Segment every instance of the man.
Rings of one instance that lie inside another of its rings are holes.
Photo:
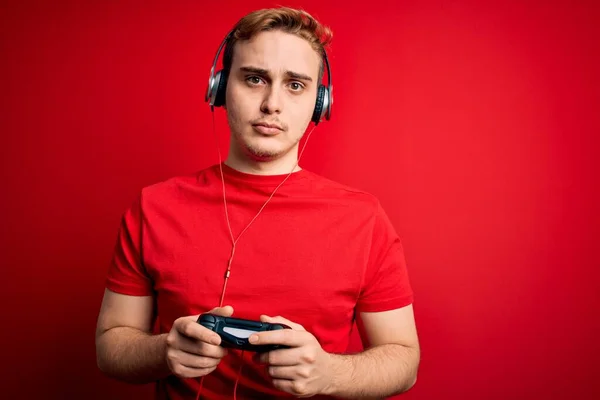
[[[311,121],[323,68],[324,49],[332,33],[303,11],[283,8],[257,11],[239,20],[225,49],[224,68],[227,83],[224,101],[231,133],[231,147],[226,161],[189,176],[181,176],[145,188],[124,215],[98,321],[96,340],[98,367],[107,375],[128,382],[157,382],[157,398],[191,399],[198,395],[209,399],[306,397],[379,398],[403,392],[415,385],[419,360],[419,347],[412,307],[413,296],[407,275],[401,243],[378,201],[372,195],[331,181],[298,167],[299,142]],[[280,344],[289,347],[260,354],[221,347],[219,336],[197,323],[198,315],[209,311],[220,315],[287,324],[291,330],[256,333],[254,344]],[[356,354],[345,354],[354,320],[358,323],[366,351]]]

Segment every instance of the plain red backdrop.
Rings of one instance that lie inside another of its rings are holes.
[[[596,242],[600,236],[598,175],[599,93],[599,10],[596,2],[565,2],[503,2],[455,1],[342,3],[315,1],[285,3],[303,7],[332,27],[335,36],[330,55],[335,86],[334,118],[315,129],[302,166],[379,196],[403,240],[416,297],[415,309],[422,346],[422,360],[418,384],[403,399],[599,399],[600,265]],[[226,31],[247,11],[279,3],[262,1],[74,2],[4,2],[0,8],[1,57],[2,219],[1,363],[2,398],[143,399],[152,388],[126,385],[103,378],[95,366],[94,330],[106,272],[122,212],[142,186],[205,167],[217,160],[209,110],[203,98],[212,59]],[[224,150],[228,135],[223,110],[215,117]]]

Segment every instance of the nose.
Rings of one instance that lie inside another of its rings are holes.
[[[265,96],[261,105],[261,111],[266,114],[277,114],[281,113],[282,109],[282,94],[280,89],[275,85],[270,85],[268,90],[265,92]]]

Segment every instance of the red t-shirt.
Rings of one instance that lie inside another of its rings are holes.
[[[261,314],[284,317],[301,325],[316,337],[326,352],[343,353],[347,350],[355,313],[391,310],[412,304],[413,297],[400,240],[377,199],[369,194],[332,181],[306,170],[295,173],[281,186],[261,213],[238,241],[225,296],[224,304],[234,307],[234,317],[257,320]],[[174,320],[182,316],[196,315],[218,307],[232,244],[225,216],[219,164],[192,175],[173,178],[143,189],[138,198],[123,216],[113,260],[108,273],[107,288],[122,294],[155,297],[159,333],[169,332]],[[204,379],[201,397],[211,399],[232,399],[239,363],[244,362],[236,393],[239,399],[250,398],[288,397],[272,386],[265,366],[254,364],[248,352],[230,351],[215,370]],[[233,233],[236,239],[285,176],[266,176],[245,174],[222,164],[225,181],[227,205]],[[199,383],[197,379],[181,380],[172,376],[158,383],[157,390],[161,399],[195,399]]]

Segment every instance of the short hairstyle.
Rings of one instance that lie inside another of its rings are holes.
[[[224,72],[228,74],[231,68],[233,60],[233,52],[235,44],[241,40],[249,40],[258,33],[265,31],[280,30],[284,32],[296,35],[308,41],[311,46],[321,57],[319,73],[319,81],[321,81],[324,73],[323,59],[326,49],[330,44],[333,36],[330,28],[319,23],[317,20],[304,10],[285,7],[278,8],[262,9],[250,13],[241,18],[232,29],[232,33],[226,42],[223,59]]]

